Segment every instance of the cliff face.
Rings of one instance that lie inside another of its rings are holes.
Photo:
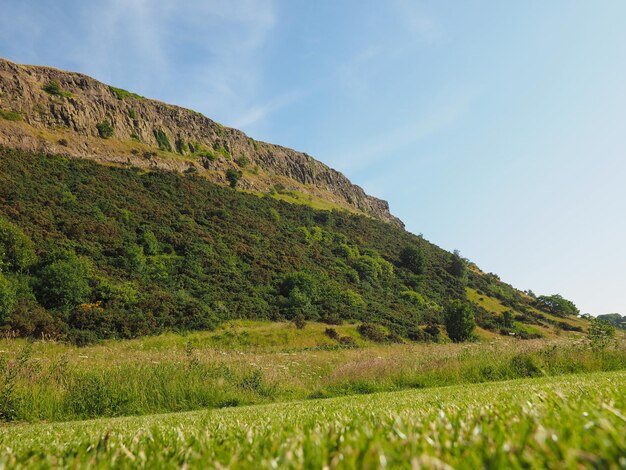
[[[303,153],[282,147],[253,140],[238,130],[224,127],[197,112],[141,97],[106,85],[87,76],[46,67],[19,65],[0,58],[0,143],[5,146],[92,159],[103,162],[183,172],[196,172],[218,183],[227,184],[226,172],[231,169],[242,173],[238,188],[261,193],[273,191],[314,201],[330,207],[338,207],[361,213],[401,226],[402,222],[390,213],[387,202],[368,195],[358,186],[352,184],[344,175]]]

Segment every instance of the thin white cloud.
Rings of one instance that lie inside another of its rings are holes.
[[[355,171],[364,169],[374,164],[379,165],[382,160],[388,161],[396,156],[400,156],[398,151],[403,148],[418,141],[426,138],[450,126],[465,114],[477,96],[477,92],[471,92],[439,104],[433,111],[425,113],[414,121],[398,127],[390,129],[356,145],[352,145],[345,150],[336,152],[329,160],[342,171]]]
[[[6,0],[0,20],[0,54],[17,61],[46,64],[83,72],[114,85],[123,87],[151,97],[184,105],[221,120],[228,120],[247,111],[258,92],[262,75],[262,49],[277,23],[276,0],[104,0],[89,2],[68,0],[62,8],[53,0],[43,0],[39,3],[14,0]]]
[[[277,97],[264,104],[255,106],[229,124],[233,127],[237,128],[244,129],[268,118],[273,113],[288,106],[289,106],[298,101],[307,93],[301,90],[293,90]]]

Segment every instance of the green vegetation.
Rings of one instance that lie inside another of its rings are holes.
[[[236,188],[237,185],[242,176],[242,172],[231,168],[230,168],[228,169],[227,169],[225,174],[231,188]]]
[[[250,162],[250,161],[246,156],[242,155],[235,159],[235,163],[240,167],[242,168],[246,168]]]
[[[172,148],[168,138],[164,131],[160,129],[155,129],[153,132],[158,146],[160,150],[170,152],[172,151]]]
[[[0,109],[0,119],[2,119],[15,122],[17,121],[21,121],[23,119],[21,114],[15,111],[8,110],[4,110]]]
[[[626,411],[626,373],[616,372],[558,378],[522,380],[489,384],[379,394],[367,396],[165,415],[55,424],[18,425],[0,429],[0,460],[12,468],[66,467],[71,468],[347,468],[433,468],[534,468],[620,468],[626,453],[626,435],[623,431]]]
[[[72,93],[61,88],[61,87],[57,81],[52,80],[46,84],[42,87],[43,91],[49,94],[61,97],[71,97]]]
[[[608,314],[598,315],[597,318],[605,321],[611,324],[616,328],[626,330],[626,316],[623,316],[617,313]]]
[[[577,307],[570,301],[557,294],[550,296],[539,296],[536,301],[537,305],[555,315],[562,316],[577,315],[580,313]]]
[[[178,137],[175,142],[176,151],[180,154],[183,155],[187,154],[189,152],[189,148],[188,144]]]
[[[596,318],[591,321],[588,333],[588,338],[590,342],[592,349],[599,350],[604,350],[615,340],[615,327],[610,323],[602,319]]]
[[[128,108],[128,115],[132,120],[136,119],[136,113],[134,109],[132,108]]]
[[[308,321],[299,313],[289,322],[228,321],[212,332],[161,335],[133,340],[109,341],[79,348],[67,344],[46,341],[0,340],[0,386],[5,420],[56,421],[108,416],[134,415],[326,397],[496,381],[527,377],[552,376],[575,373],[626,369],[626,352],[622,338],[602,349],[570,339],[526,341],[499,338],[498,342],[466,344],[400,344],[387,328],[372,323],[333,325],[331,333],[327,324]],[[77,322],[98,321],[103,312],[101,304],[82,304]]]
[[[109,86],[109,89],[112,93],[117,99],[122,100],[126,98],[143,99],[145,98],[139,95],[120,88],[112,87],[114,86]],[[130,117],[134,119],[133,115]]]
[[[476,325],[473,311],[469,305],[459,300],[454,300],[447,306],[445,314],[445,326],[449,338],[456,342],[466,341],[472,337]]]
[[[98,131],[99,136],[104,139],[107,139],[113,136],[114,132],[114,129],[112,125],[109,120],[104,120],[96,125],[96,127]]]
[[[495,278],[468,270],[462,278],[449,272],[451,255],[425,240],[376,220],[339,211],[319,211],[303,205],[292,205],[267,197],[257,197],[212,184],[198,176],[102,166],[89,161],[0,149],[0,200],[11,202],[0,206],[0,220],[5,227],[13,227],[13,235],[0,239],[2,253],[10,253],[1,270],[17,294],[17,304],[9,303],[14,312],[6,313],[0,328],[19,335],[48,335],[82,344],[104,338],[129,338],[168,331],[209,329],[232,318],[290,320],[302,313],[307,321],[321,320],[334,324],[351,321],[381,325],[394,340],[440,341],[444,307],[452,300],[467,298],[465,283],[475,292],[527,317],[514,316],[514,326],[530,338],[538,315],[543,319],[541,334],[549,334],[548,312],[538,310],[534,300]],[[499,329],[498,314],[474,306],[478,326],[490,330]],[[27,261],[13,260],[18,238]],[[87,310],[82,304],[99,306]]]
[[[224,158],[228,160],[231,160],[232,158],[230,154],[227,149],[223,146],[222,145],[218,145],[215,149],[215,153],[216,152]]]

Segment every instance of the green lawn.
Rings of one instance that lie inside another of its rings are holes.
[[[446,464],[458,468],[542,468],[577,468],[581,467],[626,468],[626,372],[610,372],[449,387],[337,398],[185,413],[52,424],[11,425],[0,428],[0,468],[6,467],[136,468],[172,468],[186,465],[202,468],[324,468],[398,468],[446,468]]]

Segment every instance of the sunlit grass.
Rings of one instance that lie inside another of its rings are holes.
[[[62,466],[74,468],[177,468],[183,466],[253,468],[444,468],[449,465],[455,468],[621,468],[626,467],[626,372],[615,372],[542,379],[530,379],[478,385],[449,387],[333,399],[176,414],[55,424],[22,425],[0,428],[0,462],[12,468]]]

